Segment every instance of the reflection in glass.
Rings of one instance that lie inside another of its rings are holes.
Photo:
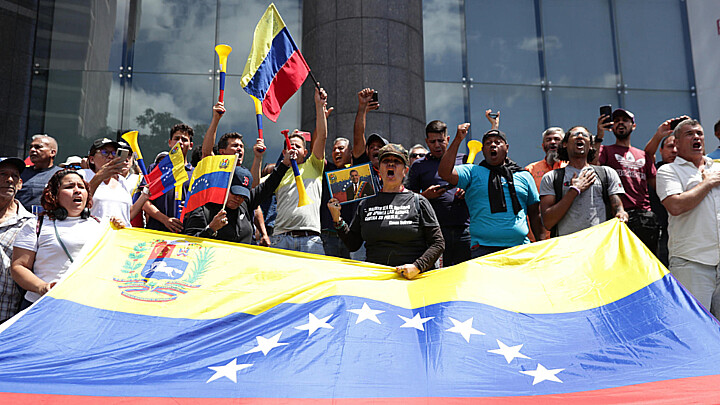
[[[466,1],[466,27],[469,76],[474,82],[520,84],[539,84],[540,77],[537,35],[533,0],[517,0],[513,1]]]
[[[544,154],[540,146],[541,142],[540,136],[544,129],[543,108],[540,87],[530,86],[483,85],[475,85],[470,90],[470,99],[472,123],[471,134],[473,139],[481,140],[483,133],[490,129],[490,124],[485,117],[485,109],[491,109],[495,111],[500,110],[500,129],[507,134],[510,158],[523,166],[542,158]]]
[[[581,1],[569,0],[543,0],[541,3],[542,11],[547,77],[553,86],[564,85],[615,88],[617,83],[614,62],[609,6],[606,0]]]
[[[599,107],[603,105],[611,104],[615,110],[618,106],[618,98],[617,91],[613,89],[564,88],[557,87],[553,87],[552,91],[548,92],[548,106],[549,126],[559,126],[566,130],[572,126],[581,125],[589,129],[592,133],[596,133],[597,121],[599,114]]]
[[[651,91],[629,90],[625,97],[626,108],[634,113],[637,127],[633,135],[632,145],[642,148],[655,132],[658,126],[665,120],[685,114],[697,118],[694,106],[696,101],[690,96],[690,92],[684,91]],[[712,123],[705,122],[705,133],[706,149],[711,147],[707,144],[712,136]]]
[[[460,81],[462,77],[462,18],[465,18],[460,14],[461,0],[425,0],[423,4],[423,30],[425,79],[429,81]]]
[[[217,0],[158,0],[152,1],[137,2],[136,15],[129,17],[130,21],[137,21],[137,34],[134,46],[134,54],[133,71],[138,72],[185,73],[206,73],[214,67],[213,63],[215,40],[216,8]]]
[[[680,7],[685,7],[683,3],[679,3],[675,0],[657,0],[650,2],[639,0],[616,0],[615,4],[617,24],[619,51],[623,73],[623,79],[629,88],[688,90],[690,86],[688,79],[688,59],[690,55],[686,47],[684,30],[682,22],[683,18]]]
[[[426,108],[426,123],[435,120],[440,120],[446,123],[448,128],[448,135],[454,136],[457,125],[465,122],[464,105],[464,90],[461,84],[457,83],[442,83],[426,82],[425,89],[426,96],[425,100]]]

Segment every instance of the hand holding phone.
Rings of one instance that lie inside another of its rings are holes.
[[[603,122],[603,124],[607,124],[611,122],[612,118],[612,106],[610,105],[604,105],[599,108],[600,116],[608,115],[606,116],[608,116]]]
[[[123,148],[119,148],[117,151],[117,156],[121,158],[123,160],[127,160],[128,156],[129,156],[130,150]]]

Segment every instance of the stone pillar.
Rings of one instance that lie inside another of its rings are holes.
[[[302,52],[317,79],[329,94],[329,105],[335,108],[328,122],[328,141],[326,150],[330,150],[332,140],[338,137],[347,137],[352,141],[354,119],[357,111],[357,92],[367,86],[377,90],[379,94],[380,110],[368,112],[366,131],[366,136],[376,131],[394,143],[401,143],[407,148],[424,141],[425,113],[422,0],[304,0],[303,5],[303,29]],[[315,127],[312,81],[309,77],[302,89],[302,129],[311,130]]]

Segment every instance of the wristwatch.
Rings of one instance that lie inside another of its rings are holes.
[[[218,232],[219,231],[214,230],[208,225],[207,227],[206,225],[205,231],[210,234],[211,237],[216,237]]]

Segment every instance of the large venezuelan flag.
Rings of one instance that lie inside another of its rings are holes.
[[[285,24],[274,5],[271,3],[255,28],[253,43],[241,80],[241,84],[244,90],[262,103],[262,111],[268,119],[276,122],[282,107],[289,98],[298,90],[306,78],[310,70],[306,62],[292,38]]]
[[[163,158],[147,176],[147,180],[150,193],[150,199],[153,200],[159,197],[175,187],[179,184],[181,185],[189,179],[185,167],[185,156],[183,156],[180,142],[177,141],[167,156]]]
[[[223,204],[225,199],[230,182],[234,172],[237,161],[237,155],[218,155],[216,156],[209,156],[201,160],[194,171],[190,181],[188,195],[185,207],[182,211],[181,220],[184,220],[184,215],[201,206],[208,202]]]
[[[86,246],[86,255],[74,265],[74,272],[0,334],[0,403],[87,404],[91,403],[196,404],[453,404],[488,403],[508,404],[561,403],[718,403],[720,380],[720,326],[620,222],[614,220],[573,235],[512,249],[453,267],[427,273],[414,282],[401,279],[388,267],[294,252],[190,238],[138,229],[106,230],[94,246]]]

